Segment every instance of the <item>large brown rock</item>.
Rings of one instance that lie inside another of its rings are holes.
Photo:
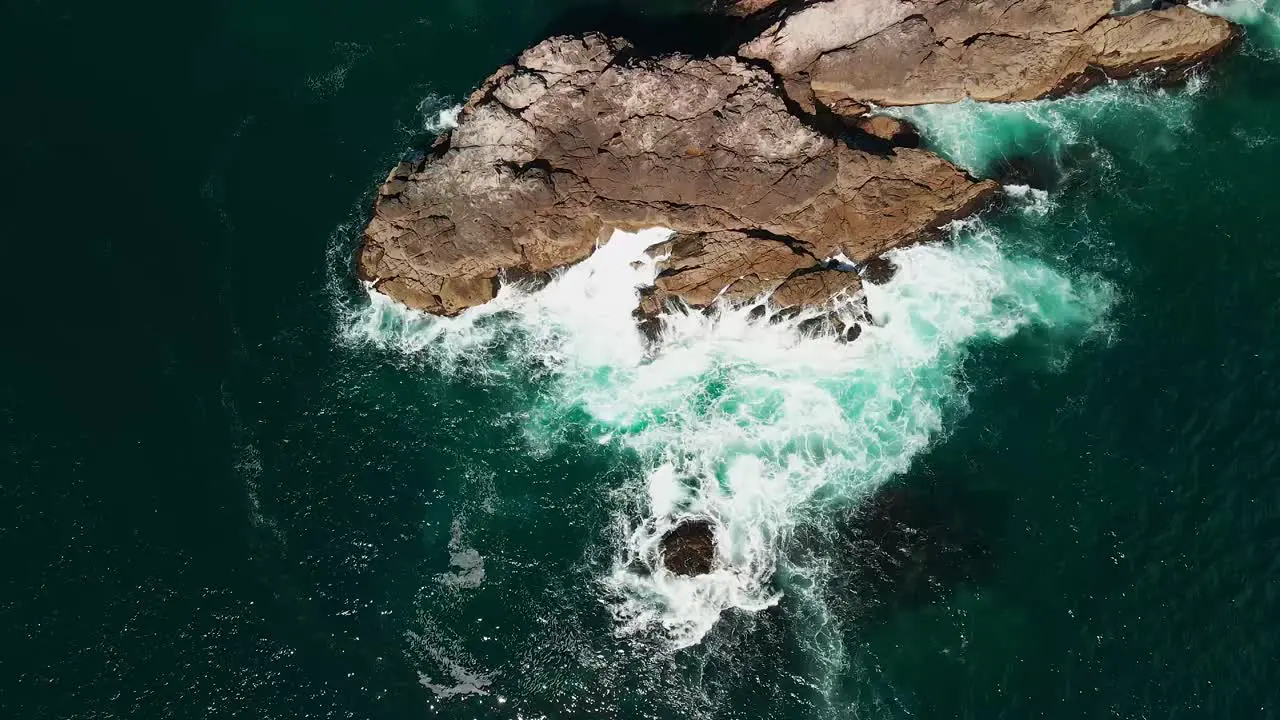
[[[824,259],[816,257],[800,244],[783,238],[774,238],[738,231],[719,231],[678,236],[673,243],[663,249],[668,257],[659,264],[660,272],[651,291],[645,293],[641,302],[640,315],[649,316],[659,313],[670,300],[678,299],[695,308],[706,308],[718,299],[740,302],[766,295],[779,308],[820,305],[839,293],[853,294],[861,287],[860,278],[856,273],[825,268]]]
[[[819,133],[789,112],[769,73],[731,57],[696,60],[681,55],[629,60],[627,42],[593,34],[545,40],[493,75],[463,108],[457,128],[426,157],[399,165],[380,189],[359,256],[358,271],[381,291],[414,308],[449,315],[491,299],[503,272],[535,273],[578,262],[612,230],[663,226],[700,238],[698,248],[673,259],[684,264],[659,281],[668,291],[701,305],[725,288],[740,294],[776,288],[799,270],[815,268],[838,251],[855,261],[866,260],[979,208],[999,187],[991,181],[977,182],[932,153],[906,148],[884,156],[856,150]]]
[[[954,102],[967,98],[984,101],[1021,101],[1053,96],[1087,88],[1107,77],[1122,78],[1159,67],[1180,72],[1225,50],[1237,35],[1234,27],[1225,20],[1179,6],[1113,18],[1113,0],[828,0],[807,6],[787,16],[738,49],[742,56],[766,61],[784,80],[788,93],[803,106],[817,100],[839,114],[859,115],[870,105],[897,106]]]
[[[712,571],[715,563],[716,553],[715,528],[711,520],[701,519],[687,519],[663,535],[661,542],[661,553],[663,565],[674,574],[689,576],[706,574]]]
[[[918,131],[907,121],[885,115],[864,115],[853,120],[853,126],[874,137],[894,145],[906,147],[917,147],[920,141]]]

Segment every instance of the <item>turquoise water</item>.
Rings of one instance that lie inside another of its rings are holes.
[[[1279,263],[1272,168],[1280,159],[1280,63],[1264,7],[1242,52],[1181,89],[1122,83],[1074,100],[910,110],[931,146],[981,175],[1029,164],[1047,188],[1014,188],[1004,209],[951,230],[950,243],[900,251],[895,278],[845,305],[877,320],[849,346],[737,310],[670,318],[660,350],[647,353],[626,318],[651,265],[630,263],[655,235],[621,238],[544,289],[508,288],[493,306],[452,321],[415,317],[365,293],[349,265],[373,187],[403,150],[432,136],[446,111],[503,59],[555,29],[610,22],[641,7],[459,2],[439,6],[235,5],[161,12],[70,6],[13,8],[4,38],[5,140],[14,173],[4,195],[10,248],[47,248],[6,283],[14,320],[1,393],[7,574],[0,645],[0,706],[12,717],[1266,717],[1276,715],[1280,438]],[[723,523],[724,572],[691,581],[640,571],[664,525],[682,513],[710,513]],[[915,533],[945,547],[888,580],[860,510],[886,497],[906,498]],[[664,38],[660,22],[689,8],[649,4],[635,30]]]

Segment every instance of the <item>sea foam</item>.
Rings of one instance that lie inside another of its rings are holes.
[[[1220,16],[1246,27],[1249,39],[1272,51],[1280,49],[1280,0],[1194,0],[1189,3],[1190,7],[1205,13]]]
[[[1083,94],[1062,98],[1010,103],[983,103],[968,99],[957,103],[879,109],[880,113],[908,120],[917,127],[929,148],[976,175],[987,178],[999,173],[1001,164],[1011,158],[1036,156],[1061,159],[1068,149],[1084,149],[1091,169],[1109,164],[1107,150],[1094,143],[1098,126],[1106,126],[1113,137],[1130,139],[1129,146],[1143,146],[1156,149],[1173,146],[1190,131],[1196,99],[1205,84],[1202,76],[1194,75],[1179,88],[1159,88],[1152,77],[1110,82]]]
[[[432,134],[439,134],[457,127],[460,114],[463,108],[462,104],[457,104],[448,99],[433,95],[429,95],[419,102],[418,109],[422,119],[422,129],[426,132]]]
[[[519,382],[530,372],[549,374],[550,387],[529,410],[526,434],[532,448],[562,442],[565,421],[575,417],[597,441],[639,458],[644,469],[616,492],[612,560],[598,580],[622,633],[659,633],[676,649],[699,642],[726,609],[760,610],[779,600],[778,573],[805,574],[806,568],[785,568],[784,547],[800,524],[823,522],[827,510],[856,502],[908,466],[944,431],[948,418],[964,411],[967,391],[959,370],[971,346],[1004,339],[1029,326],[1077,334],[1099,323],[1113,300],[1110,287],[1097,281],[1075,282],[1038,261],[1002,256],[993,231],[977,221],[953,225],[951,243],[914,246],[889,254],[899,271],[885,285],[867,285],[859,296],[838,298],[836,310],[851,316],[867,309],[874,319],[854,343],[802,331],[802,316],[784,320],[752,312],[752,305],[716,307],[707,313],[675,310],[665,316],[661,335],[650,345],[632,319],[641,288],[654,282],[657,267],[645,250],[670,236],[665,229],[616,234],[587,260],[560,273],[542,289],[505,285],[495,300],[451,319],[414,313],[376,293],[349,319],[346,338],[425,356],[438,371],[486,376],[496,382]],[[708,576],[680,577],[667,571],[656,556],[662,535],[682,518],[711,517],[718,527],[719,568]]]

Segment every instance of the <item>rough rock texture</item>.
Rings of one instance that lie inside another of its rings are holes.
[[[784,79],[788,94],[801,106],[810,107],[816,99],[840,115],[859,116],[869,105],[896,106],[952,102],[968,98],[985,101],[1031,100],[1085,89],[1107,77],[1120,78],[1161,67],[1178,72],[1218,54],[1231,44],[1237,33],[1228,21],[1178,6],[1112,18],[1113,0],[825,0],[791,13],[739,49],[741,56],[765,61]]]
[[[673,256],[660,285],[694,304],[703,304],[725,288],[743,295],[770,287],[782,298],[813,297],[818,278],[787,282],[797,272],[818,270],[837,251],[860,263],[982,206],[999,187],[991,181],[977,182],[934,154],[910,148],[879,155],[853,149],[816,131],[789,112],[770,74],[734,58],[692,59],[682,56],[630,60],[626,41],[593,35],[545,40],[490,77],[463,108],[458,127],[425,157],[399,165],[380,189],[358,260],[359,275],[410,307],[450,315],[493,298],[500,273],[535,273],[581,261],[610,230],[664,226],[697,238]],[[846,278],[823,276],[833,288]]]
[[[854,125],[861,130],[872,136],[901,147],[917,147],[921,141],[918,132],[908,121],[884,115],[868,115],[854,119]]]
[[[711,521],[703,519],[695,519],[682,522],[663,536],[661,540],[661,547],[663,564],[670,571],[676,574],[689,576],[709,573],[713,568],[716,554],[715,531]]]
[[[359,256],[358,273],[384,293],[417,309],[450,315],[493,298],[500,277],[542,272],[582,260],[611,230],[666,226],[680,234],[644,307],[649,313],[674,297],[700,308],[718,298],[745,299],[767,293],[782,306],[818,303],[833,293],[856,290],[858,277],[827,266],[838,252],[858,265],[984,205],[999,185],[974,180],[931,153],[913,148],[919,141],[908,124],[865,114],[872,105],[904,105],[961,100],[1013,101],[1049,96],[1159,67],[1179,72],[1224,50],[1236,36],[1232,24],[1180,6],[1111,17],[1112,0],[735,0],[741,12],[778,11],[781,19],[738,51],[776,73],[738,58],[634,57],[627,42],[596,34],[545,40],[490,77],[463,108],[459,126],[423,157],[399,165],[380,188]],[[818,131],[822,105],[884,143],[879,153],[855,149]]]
[[[860,277],[855,273],[826,268],[823,259],[813,256],[800,243],[739,231],[720,231],[679,236],[667,247],[659,249],[669,255],[660,265],[661,271],[652,290],[642,296],[640,315],[647,316],[657,314],[672,299],[678,298],[694,308],[706,307],[719,298],[735,301],[745,301],[767,294],[778,308],[821,304],[841,292],[852,294],[860,287]]]
[[[729,14],[740,16],[748,16],[781,4],[784,0],[727,0],[726,9]]]

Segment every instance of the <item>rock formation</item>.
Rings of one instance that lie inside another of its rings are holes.
[[[661,548],[663,564],[670,571],[676,574],[689,576],[709,573],[713,568],[716,553],[715,530],[711,521],[703,519],[684,520],[661,538]]]
[[[398,165],[380,188],[358,258],[358,273],[380,291],[414,308],[448,316],[493,298],[501,277],[542,273],[583,260],[612,230],[665,226],[679,234],[642,309],[652,313],[673,297],[700,308],[720,297],[747,299],[767,292],[782,307],[823,303],[835,293],[856,291],[860,278],[827,262],[838,254],[859,265],[982,207],[1000,186],[973,178],[915,144],[911,126],[864,115],[869,104],[900,105],[963,99],[1018,100],[1080,89],[1106,75],[1118,77],[1160,66],[1178,70],[1220,52],[1235,37],[1231,24],[1179,6],[1122,17],[1108,17],[1112,0],[829,0],[787,4],[776,23],[739,49],[743,58],[637,57],[626,41],[597,34],[545,40],[487,79],[464,106],[456,129],[439,140],[429,153]],[[826,109],[844,116],[874,151],[856,148],[817,129]],[[738,0],[743,12],[778,11],[782,4],[765,0]]]
[[[984,101],[1032,100],[1085,89],[1107,78],[1124,78],[1159,67],[1173,71],[1184,70],[1225,50],[1237,35],[1231,23],[1178,5],[1121,17],[1112,17],[1113,0],[828,0],[808,5],[788,15],[739,49],[740,56],[766,61],[784,81],[788,92],[800,105],[813,113],[816,100],[841,115],[858,116],[872,106],[896,106],[954,102],[967,98]]]
[[[727,0],[725,10],[730,14],[744,17],[758,13],[781,4],[781,0]]]
[[[448,315],[491,299],[502,272],[538,273],[582,260],[612,230],[664,226],[687,234],[708,234],[672,256],[671,287],[695,287],[706,300],[761,261],[756,280],[739,282],[743,293],[780,282],[796,272],[820,269],[826,259],[839,252],[854,260],[868,259],[981,206],[999,186],[974,180],[934,154],[910,148],[882,156],[851,148],[814,130],[790,112],[769,73],[733,58],[693,59],[681,56],[629,60],[626,42],[594,34],[582,38],[558,37],[539,44],[490,78],[463,108],[458,127],[429,156],[398,166],[380,190],[359,258],[359,273],[383,292],[415,308]],[[716,271],[676,282],[696,257],[715,263]]]
[[[677,298],[693,307],[706,307],[719,297],[734,301],[746,301],[767,293],[779,308],[821,304],[840,292],[854,293],[860,286],[860,277],[855,273],[825,268],[822,259],[816,257],[798,243],[786,239],[734,230],[680,236],[662,250],[670,253],[652,291],[644,294],[640,310],[642,315],[656,314],[669,299]]]
[[[865,115],[854,120],[854,126],[867,134],[899,147],[917,147],[921,141],[918,132],[908,121],[884,115]]]

